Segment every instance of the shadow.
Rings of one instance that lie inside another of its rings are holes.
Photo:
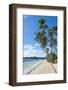
[[[10,84],[7,82],[3,82],[8,85]]]

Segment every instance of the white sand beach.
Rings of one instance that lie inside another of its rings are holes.
[[[58,68],[57,70],[58,66],[57,68],[57,64],[52,64],[52,66],[49,62],[48,63],[45,59],[42,63],[37,66],[35,67],[37,68],[35,68],[28,73],[26,74],[42,74],[55,73],[57,72]],[[56,71],[56,72],[55,72],[55,71]]]

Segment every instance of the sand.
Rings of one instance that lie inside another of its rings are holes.
[[[57,64],[52,64],[48,62],[46,60],[44,61],[35,68],[30,72],[27,74],[42,74],[55,73],[57,72],[57,67],[58,69]]]

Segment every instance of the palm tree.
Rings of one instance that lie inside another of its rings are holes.
[[[57,26],[55,26],[53,27],[54,39],[54,52],[57,56]]]
[[[48,31],[50,41],[51,53],[56,53],[54,51],[58,49],[56,49],[57,43],[57,27],[55,26],[53,27],[50,29],[49,28],[49,33]]]
[[[38,20],[39,24],[39,29],[45,31],[48,27],[48,25],[46,23],[46,19],[45,19],[42,17]]]
[[[46,23],[46,18],[45,20],[42,16],[38,21],[39,25],[38,26],[37,32],[35,34],[35,39],[40,45],[40,46],[42,49],[47,55],[46,54],[47,58],[49,55],[51,65],[53,68],[55,72],[57,72],[53,66],[52,64],[51,57],[52,59],[53,48],[56,44],[55,36],[57,33],[56,34],[57,30],[57,26],[56,28],[55,26],[50,29],[48,29],[48,25]],[[49,43],[50,47],[51,47],[51,54],[49,54],[49,48],[47,47]],[[55,44],[54,45],[54,43],[55,43]]]
[[[48,27],[46,24],[46,20],[42,17],[38,20],[39,26],[39,27],[36,33],[35,34],[36,38],[35,36],[35,40],[39,43],[41,48],[42,48],[44,52],[46,52],[47,40],[48,40],[46,34],[45,35],[46,31],[46,30]]]
[[[55,26],[51,28],[51,30],[50,28],[48,32],[49,36],[48,34],[50,43],[51,50],[50,57],[49,55],[51,65],[53,68],[55,72],[57,72],[54,67],[52,63],[53,61],[54,63],[55,50],[58,50],[56,49],[57,43],[57,27]],[[57,56],[57,55],[56,54],[56,56]]]

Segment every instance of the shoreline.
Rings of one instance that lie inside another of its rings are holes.
[[[43,61],[39,62],[38,62],[32,66],[30,67],[32,68],[28,68],[28,69],[24,71],[24,75],[29,74],[34,70],[36,69],[34,68],[37,68]]]
[[[47,60],[45,60],[39,63],[39,62],[37,64],[33,65],[31,68],[29,68],[24,72],[25,75],[28,75],[28,74],[48,74],[48,73],[58,73],[54,71],[54,68],[55,68],[55,70],[57,71],[57,69],[58,67],[57,67],[57,63],[56,64],[52,64],[52,66],[51,66],[51,63],[48,62]],[[53,67],[54,67],[54,68]]]

